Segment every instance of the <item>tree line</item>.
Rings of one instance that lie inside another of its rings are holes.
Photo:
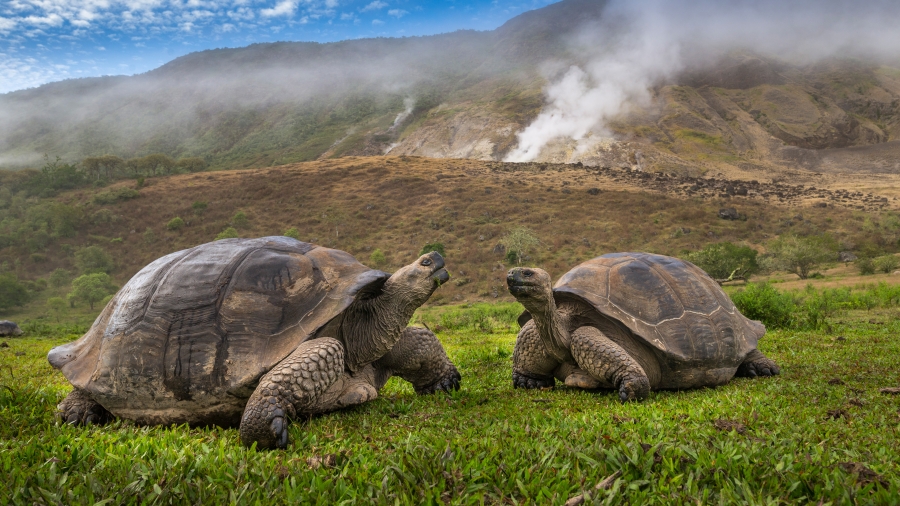
[[[26,169],[19,171],[0,171],[0,187],[6,187],[12,192],[24,191],[30,196],[52,196],[57,192],[90,185],[101,186],[116,180],[132,178],[137,178],[203,171],[209,166],[203,158],[195,157],[187,157],[176,159],[161,153],[155,153],[144,156],[126,159],[110,154],[86,158],[76,163],[63,162],[58,156],[54,161],[45,156],[45,165],[39,169]]]

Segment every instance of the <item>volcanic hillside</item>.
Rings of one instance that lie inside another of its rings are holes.
[[[44,278],[59,266],[74,272],[74,251],[96,244],[112,254],[117,264],[112,276],[121,284],[147,263],[167,253],[213,240],[224,228],[235,227],[241,237],[279,235],[294,227],[302,240],[345,250],[370,266],[391,271],[415,258],[427,244],[442,244],[453,279],[436,293],[433,303],[506,298],[505,273],[510,265],[500,239],[514,227],[527,226],[542,243],[527,252],[526,264],[543,266],[556,276],[585,259],[608,252],[637,250],[676,255],[722,241],[748,244],[764,252],[767,243],[780,234],[831,233],[845,249],[858,250],[869,245],[892,253],[900,236],[900,182],[896,176],[833,176],[799,172],[788,182],[730,180],[723,177],[696,178],[623,169],[540,163],[520,164],[466,160],[441,160],[405,156],[397,157],[352,157],[258,169],[190,174],[148,179],[136,198],[115,202],[120,189],[134,186],[133,180],[105,188],[70,191],[52,199],[1,203],[5,235],[20,234],[5,242],[0,255],[22,280]],[[70,234],[56,234],[52,221],[44,242],[34,240],[41,230],[28,224],[53,212],[66,213],[74,229]],[[167,226],[177,216],[185,223],[182,228]]]

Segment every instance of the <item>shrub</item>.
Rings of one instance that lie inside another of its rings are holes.
[[[238,211],[233,217],[231,221],[232,225],[237,228],[244,228],[248,226],[249,221],[246,215],[243,211]]]
[[[886,255],[873,259],[873,267],[877,270],[884,273],[890,273],[897,269],[900,265],[900,261],[896,256],[892,255]]]
[[[71,273],[65,269],[61,268],[57,268],[50,274],[49,279],[49,284],[54,287],[58,288],[64,286],[70,282],[71,278]]]
[[[185,226],[185,222],[179,217],[175,217],[167,223],[166,228],[171,231],[176,231],[180,230]]]
[[[239,237],[238,233],[236,229],[232,227],[228,227],[218,234],[215,238],[215,240],[219,240],[233,238],[237,238]]]
[[[386,259],[385,255],[383,251],[379,249],[376,249],[370,254],[369,259],[370,263],[375,266],[382,266],[386,263]]]
[[[442,256],[446,256],[445,249],[443,244],[439,242],[429,243],[423,246],[420,252],[420,256],[434,251],[438,253]]]
[[[781,236],[770,244],[769,249],[773,254],[772,265],[776,268],[783,269],[796,274],[802,279],[807,279],[812,271],[824,264],[835,259],[836,243],[829,235],[823,235],[803,237],[792,235]]]
[[[101,273],[107,273],[111,271],[116,267],[112,257],[104,250],[98,246],[90,246],[80,250],[75,253],[76,260],[75,262],[80,272],[84,274]]]
[[[65,315],[67,311],[67,304],[65,300],[61,297],[49,297],[46,302],[47,307],[58,323],[60,322],[60,317]]]
[[[25,286],[18,281],[16,277],[11,274],[0,274],[0,310],[7,310],[13,307],[23,305],[29,301],[29,295]]]
[[[793,313],[796,308],[796,302],[790,294],[780,292],[767,283],[756,284],[750,283],[745,288],[734,293],[731,297],[734,303],[744,316],[751,319],[758,320],[768,327],[773,328],[790,328],[793,323]]]
[[[116,287],[112,283],[111,278],[105,273],[84,274],[72,281],[73,290],[69,293],[68,297],[71,302],[83,301],[88,303],[92,311],[94,308],[94,304],[102,300],[109,294],[115,291]]]
[[[140,176],[136,178],[136,189],[144,188],[145,184],[145,178],[144,176]]]
[[[123,187],[118,189],[99,193],[93,196],[92,200],[93,204],[104,205],[112,204],[121,201],[129,200],[140,196],[140,192],[135,189]]]
[[[282,235],[288,237],[299,240],[300,239],[299,232],[296,228],[290,228],[286,230],[285,230]]]
[[[509,260],[511,255],[514,255],[516,265],[521,265],[522,260],[528,253],[532,249],[538,247],[541,243],[539,239],[526,227],[517,227],[510,230],[499,242],[507,249],[507,259]]]
[[[192,203],[192,209],[195,215],[201,215],[206,210],[208,206],[207,202],[203,201],[196,201]]]
[[[854,264],[862,275],[870,275],[875,273],[875,265],[872,259],[868,258],[860,257],[854,263]]]
[[[757,251],[747,246],[738,246],[728,241],[710,245],[700,251],[689,253],[684,257],[702,269],[713,278],[719,280],[729,280],[739,278],[748,278],[759,271],[759,266],[757,262]]]
[[[197,157],[186,157],[178,160],[175,165],[178,169],[189,172],[196,172],[203,171],[207,168],[207,164],[205,160],[201,158]]]

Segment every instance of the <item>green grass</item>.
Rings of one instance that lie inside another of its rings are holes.
[[[510,376],[511,354],[515,336],[506,325],[519,311],[513,304],[434,308],[417,317],[437,325],[443,317],[455,329],[438,333],[463,376],[462,389],[454,394],[417,397],[406,383],[392,378],[377,400],[357,408],[291,424],[289,450],[260,452],[242,447],[236,429],[174,427],[139,427],[126,421],[88,428],[55,425],[54,408],[71,387],[44,359],[49,348],[76,338],[76,334],[4,339],[10,346],[0,350],[0,495],[10,504],[510,504],[561,504],[619,470],[623,473],[610,490],[594,494],[596,504],[671,504],[700,502],[714,504],[896,504],[900,501],[899,398],[879,393],[879,388],[900,386],[900,315],[896,308],[846,312],[830,323],[831,333],[777,330],[764,337],[760,348],[782,366],[782,375],[771,379],[739,379],[715,389],[652,393],[643,403],[620,404],[611,392],[586,392],[560,387],[552,391],[512,390]],[[493,322],[493,332],[473,331],[463,315],[479,312]],[[880,477],[873,479],[846,471],[847,462],[860,463]],[[313,469],[316,458],[329,464]]]

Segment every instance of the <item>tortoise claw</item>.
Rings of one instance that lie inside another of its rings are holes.
[[[555,379],[551,377],[547,378],[534,378],[513,370],[513,387],[516,388],[530,389],[547,388],[553,388],[555,385]]]
[[[288,442],[288,436],[287,425],[282,416],[275,416],[270,423],[270,428],[275,438],[275,446],[279,449],[286,449]]]
[[[619,388],[619,397],[622,402],[643,400],[649,395],[650,389],[649,380],[644,376],[638,376],[636,377],[628,378],[623,380]]]

